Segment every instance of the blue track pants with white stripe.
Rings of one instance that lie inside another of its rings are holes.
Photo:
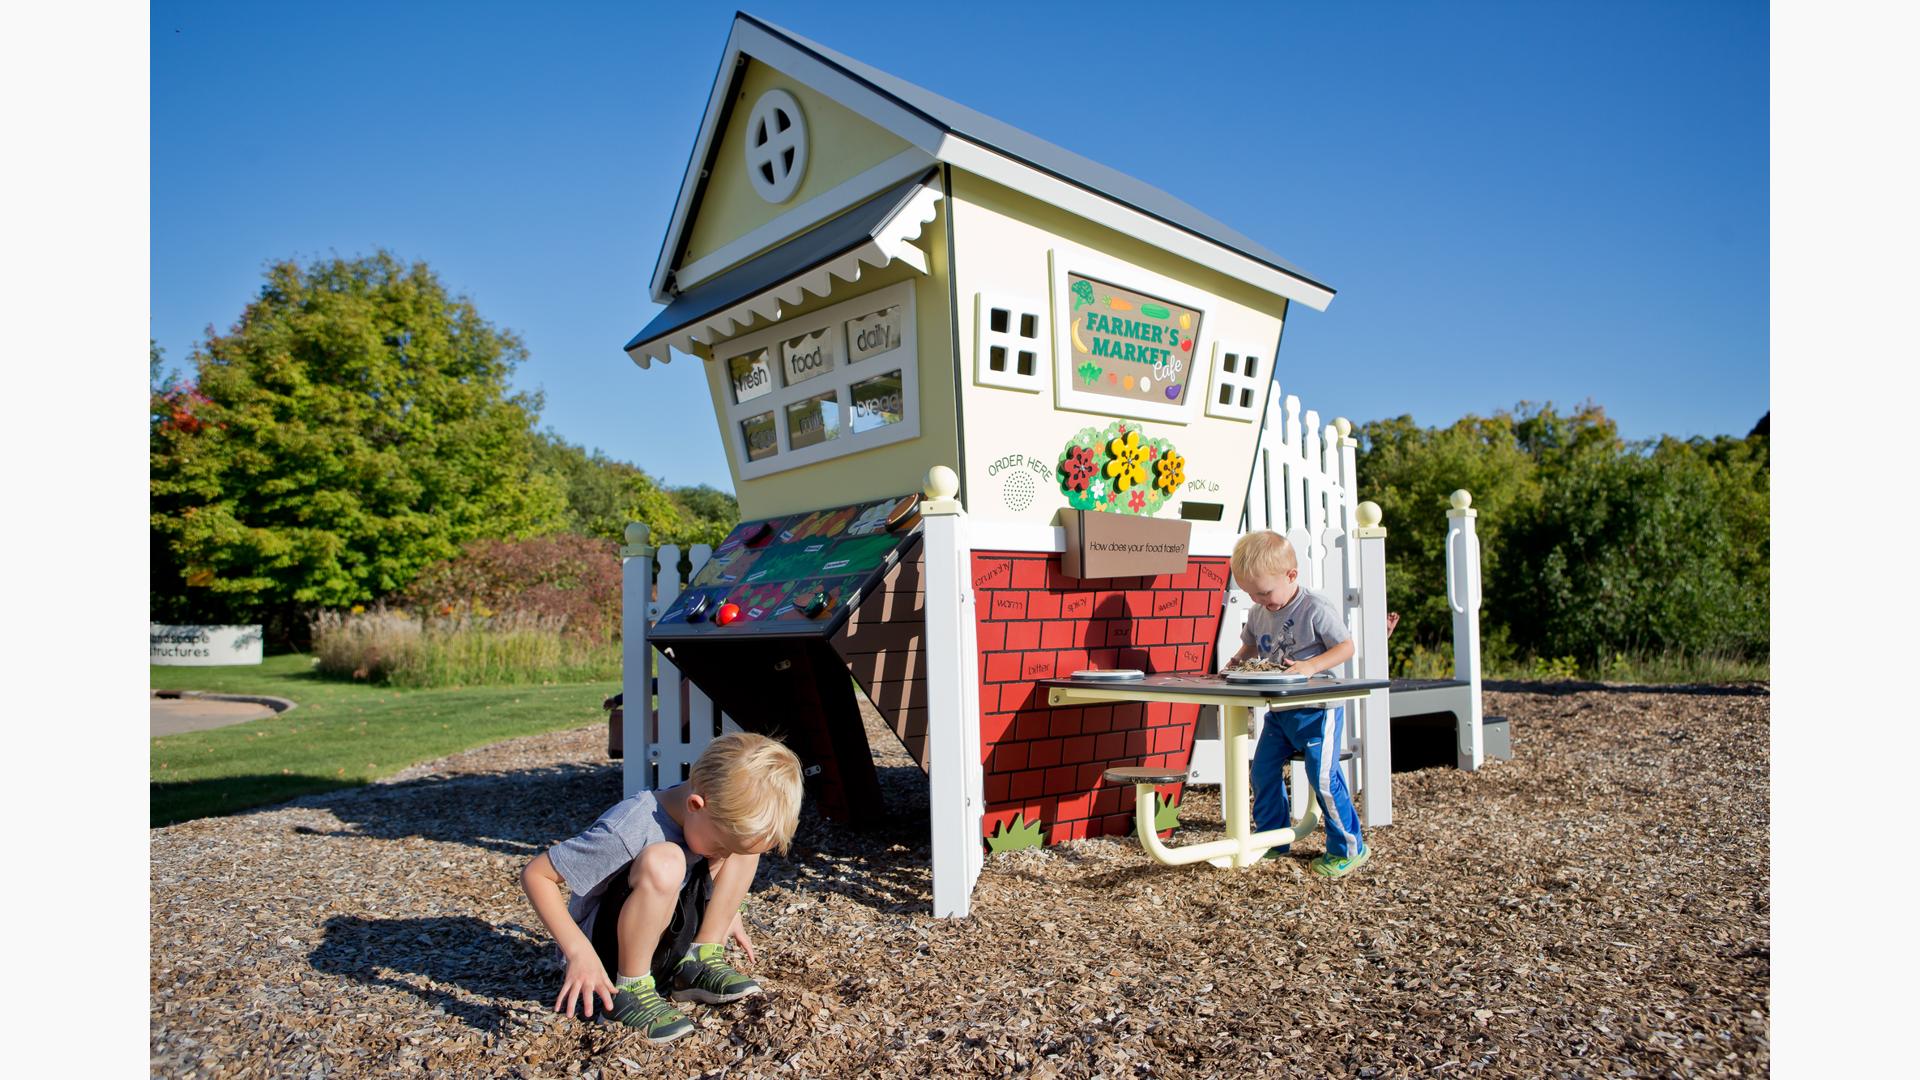
[[[1327,853],[1336,856],[1352,856],[1363,846],[1358,818],[1339,761],[1344,713],[1343,707],[1278,710],[1268,712],[1251,768],[1254,830],[1261,831],[1286,827],[1291,820],[1288,787],[1283,770],[1287,759],[1297,752],[1303,753],[1309,780],[1318,797],[1325,824]]]

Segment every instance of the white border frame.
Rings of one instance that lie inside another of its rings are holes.
[[[720,372],[725,435],[736,454],[741,480],[754,479],[919,437],[921,404],[918,393],[918,353],[914,281],[906,281],[874,290],[751,333],[717,343],[711,351]],[[901,368],[903,415],[902,421],[858,434],[851,432],[851,386],[897,365]],[[901,344],[892,350],[850,362],[844,337],[846,321],[895,304],[902,307]],[[792,404],[832,390],[840,407],[838,433],[824,442],[794,450],[786,426],[786,407]],[[834,372],[787,386],[784,359],[779,355],[781,342],[825,328],[830,329],[829,343],[838,363]],[[736,355],[764,348],[774,351],[772,368],[780,385],[743,405],[734,401],[727,361]],[[770,410],[774,413],[778,452],[756,461],[748,459],[741,421]]]
[[[1214,339],[1210,328],[1220,316],[1224,302],[1173,279],[1084,249],[1064,246],[1049,248],[1050,312],[1054,335],[1056,404],[1060,409],[1165,423],[1190,424],[1200,417],[1193,367],[1196,357],[1211,357]],[[1109,281],[1116,286],[1167,300],[1200,313],[1200,324],[1193,351],[1187,358],[1187,392],[1184,403],[1172,404],[1161,401],[1094,394],[1072,388],[1071,312],[1065,301],[1068,272]],[[1205,384],[1212,384],[1210,371]]]

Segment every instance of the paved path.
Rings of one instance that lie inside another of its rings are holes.
[[[252,702],[216,700],[201,698],[155,698],[151,699],[151,738],[227,726],[273,716],[277,713],[269,706]]]

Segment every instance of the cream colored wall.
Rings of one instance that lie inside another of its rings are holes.
[[[957,410],[952,358],[952,326],[947,275],[946,204],[942,199],[937,217],[922,230],[918,246],[928,252],[931,274],[922,274],[897,262],[882,271],[868,271],[855,283],[837,282],[833,295],[786,307],[782,315],[787,318],[829,306],[899,281],[914,282],[920,433],[917,438],[749,480],[742,480],[734,440],[723,431],[722,439],[743,519],[750,520],[920,491],[927,471],[935,464],[957,465],[959,459]],[[724,343],[701,352],[716,418],[724,417],[729,385],[712,355],[726,352]],[[765,328],[758,322],[743,333]]]
[[[1223,504],[1221,523],[1196,523],[1196,528],[1233,530],[1243,508],[1259,423],[1207,417],[1205,395],[1210,390],[1214,340],[1263,358],[1271,372],[1287,301],[981,178],[954,170],[947,204],[954,220],[959,340],[965,413],[966,493],[968,513],[978,520],[1052,524],[1065,502],[1056,470],[1066,444],[1085,427],[1103,427],[1117,417],[1057,408],[1053,358],[1070,352],[1052,341],[1058,300],[1053,296],[1049,252],[1091,254],[1105,264],[1120,263],[1168,278],[1201,295],[1203,338],[1197,342],[1196,369],[1203,360],[1208,374],[1189,385],[1190,421],[1184,424],[1129,419],[1149,437],[1166,438],[1186,460],[1187,486],[1158,512],[1160,517],[1178,517],[1180,500]],[[974,381],[977,295],[983,291],[1029,297],[1045,306],[1044,388],[1038,393],[979,386]],[[1034,482],[1033,502],[1024,510],[1014,511],[1027,482],[1008,479],[1024,471]],[[1124,273],[1112,284],[1130,287]]]
[[[685,252],[675,267],[693,262],[767,222],[909,148],[909,144],[794,79],[758,61],[751,61],[744,75],[705,190],[696,209]],[[755,102],[767,89],[782,88],[793,95],[806,119],[809,146],[807,170],[797,191],[781,204],[766,203],[749,181],[744,155],[744,130]]]

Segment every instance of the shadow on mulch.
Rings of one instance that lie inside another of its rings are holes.
[[[359,781],[343,781],[332,777],[304,774],[251,774],[186,781],[150,782],[149,825],[154,828],[271,805],[298,797],[361,786]]]
[[[530,859],[556,841],[578,833],[620,799],[621,769],[618,763],[588,766],[568,764],[506,772],[451,777],[439,775],[367,787],[359,798],[340,801],[327,807],[347,827],[328,831],[299,825],[293,831],[300,835],[387,840],[414,838],[468,845],[499,854]]]
[[[381,919],[337,915],[325,922],[323,940],[307,957],[315,970],[413,994],[429,1006],[482,1032],[504,1031],[510,1003],[536,1004],[535,994],[551,980],[543,970],[551,959],[552,943],[511,924],[503,927],[471,916]],[[468,1001],[441,988],[448,985],[460,987],[484,1002]],[[503,972],[525,973],[521,979],[501,978]],[[402,976],[421,976],[418,984]]]

